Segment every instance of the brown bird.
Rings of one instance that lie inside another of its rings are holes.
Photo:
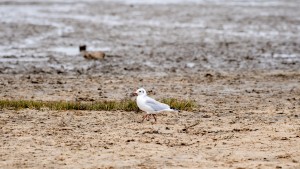
[[[81,55],[85,58],[88,59],[101,60],[105,58],[105,53],[101,51],[86,51],[86,45],[81,45],[83,46],[79,46],[79,50]]]

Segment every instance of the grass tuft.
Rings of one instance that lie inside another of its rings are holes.
[[[179,110],[191,111],[197,107],[196,104],[196,102],[191,100],[181,100],[173,98],[166,98],[162,100],[162,102],[167,104],[171,106],[169,107]]]
[[[40,110],[43,108],[46,108],[52,110],[78,110],[101,111],[99,110],[110,111],[120,110],[127,111],[139,111],[139,108],[137,106],[135,101],[128,99],[122,99],[124,100],[114,101],[105,101],[87,102],[83,102],[61,101],[45,101],[23,100],[0,100],[0,109],[15,109],[13,110],[27,109],[25,108]],[[188,100],[180,100],[172,98],[169,99],[163,99],[162,102],[168,104],[173,108],[180,110],[190,111],[197,107],[194,101]]]

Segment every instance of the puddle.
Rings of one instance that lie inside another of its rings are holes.
[[[195,63],[189,62],[190,63],[186,63],[186,67],[189,68],[193,68],[195,65]]]
[[[273,57],[276,58],[298,58],[299,56],[300,55],[292,54],[274,54]]]
[[[79,52],[79,47],[69,47],[59,46],[61,47],[57,47],[51,48],[50,47],[49,52],[55,52],[62,53],[68,55],[77,55],[81,54]],[[110,51],[112,50],[108,47],[99,48],[97,47],[91,47],[93,46],[87,48],[88,51],[103,51],[105,52]]]
[[[44,62],[48,61],[48,58],[34,58],[30,57],[32,58],[0,58],[0,62]]]
[[[157,0],[104,0],[102,1],[111,2],[116,2],[121,3],[130,4],[157,5],[177,4],[208,4],[232,6],[255,6],[253,7],[260,6],[266,7],[271,6],[283,6],[294,7],[294,5],[292,2],[280,1],[276,0],[274,1],[262,0],[264,1],[236,1],[216,0],[209,1],[205,0],[163,0],[165,1]]]
[[[290,59],[288,58],[293,59],[300,59],[300,55],[298,54],[285,54],[273,53],[275,54],[270,53],[267,53],[260,55],[265,58],[275,58]]]
[[[78,55],[79,53],[79,49],[74,47],[54,47],[56,48],[51,48],[49,51],[61,53],[63,53],[67,55]]]

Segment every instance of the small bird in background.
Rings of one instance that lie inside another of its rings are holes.
[[[89,59],[100,60],[105,58],[105,53],[101,51],[87,51],[86,49],[86,45],[81,45],[83,46],[79,46],[79,49],[80,53],[84,58]]]
[[[148,97],[145,89],[141,88],[140,88],[133,94],[137,95],[137,100],[136,98],[137,105],[141,110],[146,112],[146,115],[143,116],[142,122],[147,118],[149,121],[151,114],[155,120],[155,122],[157,121],[156,116],[156,114],[165,111],[172,111],[179,112],[176,110],[169,107],[171,106],[168,105],[157,101],[152,98]]]

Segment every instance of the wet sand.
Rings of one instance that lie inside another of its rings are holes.
[[[195,100],[199,108],[189,112],[159,114],[157,124],[152,124],[153,120],[140,123],[143,113],[118,111],[51,111],[46,109],[40,110],[0,110],[0,168],[240,168],[300,168],[300,62],[299,5],[297,1],[230,2],[226,1],[177,3],[119,1],[71,1],[53,1],[33,2],[27,1],[0,1],[0,15],[2,19],[0,26],[0,80],[0,99],[19,99],[52,101],[56,100],[73,101],[119,100],[130,97],[130,93],[141,87],[147,88],[151,97],[158,99],[170,97]],[[102,50],[111,56],[99,61],[86,60],[78,54],[77,47],[86,43],[90,50]]]

